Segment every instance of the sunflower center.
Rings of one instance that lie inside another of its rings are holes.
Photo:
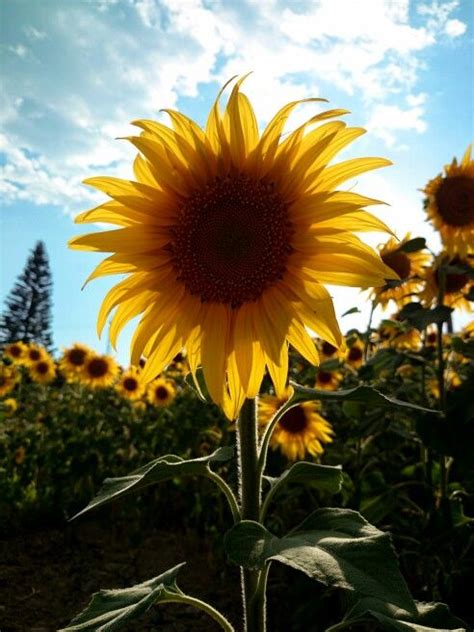
[[[43,361],[39,361],[41,362],[38,362],[35,368],[36,368],[36,372],[42,375],[44,375],[48,373],[48,371],[49,367],[47,363]]]
[[[288,205],[275,189],[273,184],[253,179],[243,174],[233,174],[223,178],[217,178],[203,189],[195,192],[188,198],[181,209],[180,221],[173,229],[173,236],[170,248],[177,277],[186,287],[191,294],[198,295],[203,302],[218,302],[234,307],[257,300],[265,290],[283,276],[291,249],[290,240],[293,231],[288,216]]]
[[[35,361],[39,360],[41,356],[40,352],[38,351],[39,350],[33,349],[29,351],[29,356],[30,360]]]
[[[9,350],[12,357],[20,357],[21,355],[21,349],[19,346],[15,345],[12,345]]]
[[[336,352],[337,348],[329,343],[325,341],[324,341],[322,345],[322,351],[323,355],[327,356],[331,356],[332,355]]]
[[[462,290],[469,280],[468,274],[466,273],[457,274],[451,273],[447,273],[445,276],[445,290],[446,294],[450,294],[459,292]],[[461,263],[459,259],[455,258],[449,264],[455,266]],[[435,275],[436,285],[439,286],[439,271],[437,268]]]
[[[86,357],[86,353],[84,350],[80,349],[73,349],[69,352],[68,356],[69,362],[75,366],[82,366],[84,363]]]
[[[136,390],[138,386],[138,384],[137,380],[131,377],[127,377],[123,382],[123,388],[128,391],[132,392]]]
[[[349,361],[354,361],[352,362],[359,361],[362,357],[362,351],[359,346],[354,346],[349,349],[348,356]]]
[[[319,371],[317,378],[320,383],[327,384],[331,382],[332,378],[332,376],[330,372],[324,371]]]
[[[108,365],[106,361],[100,358],[94,358],[88,363],[87,370],[90,376],[94,378],[98,378],[102,377],[106,375],[108,371]]]
[[[155,391],[156,398],[159,400],[166,400],[169,394],[167,388],[163,386],[158,386]]]
[[[279,425],[286,431],[292,434],[299,434],[305,429],[307,425],[307,421],[306,416],[304,410],[301,406],[296,406],[285,413],[281,420],[279,421]]]
[[[397,273],[402,280],[407,278],[410,274],[411,268],[411,264],[410,259],[405,253],[398,251],[393,251],[381,255],[382,261],[389,267]]]
[[[462,176],[444,178],[435,194],[437,210],[446,224],[457,227],[469,225],[474,222],[474,178]]]

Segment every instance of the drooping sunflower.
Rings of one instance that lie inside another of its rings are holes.
[[[314,388],[322,390],[336,390],[338,387],[342,379],[342,373],[338,371],[318,370],[317,374]]]
[[[14,366],[7,366],[3,364],[0,364],[0,397],[2,397],[10,392],[15,386],[19,379],[19,375]]]
[[[43,358],[35,362],[28,362],[28,368],[29,374],[32,380],[38,383],[46,384],[54,380],[56,376],[56,368],[54,360],[48,355]]]
[[[130,367],[128,370],[123,372],[118,381],[115,388],[120,395],[126,399],[132,400],[132,401],[140,399],[145,390],[145,385],[142,380],[140,372],[136,367]]]
[[[4,355],[16,364],[21,364],[25,360],[27,347],[24,343],[20,342],[14,342],[6,345],[3,351]]]
[[[148,385],[147,392],[147,398],[150,404],[159,407],[166,407],[173,401],[176,395],[176,391],[173,381],[161,378],[157,378]]]
[[[279,421],[272,434],[270,445],[273,449],[280,449],[289,460],[303,459],[307,453],[313,456],[317,456],[323,453],[324,449],[323,444],[331,442],[334,432],[330,423],[319,414],[320,406],[319,402],[304,402],[287,411]],[[262,425],[266,425],[278,410],[287,400],[289,396],[288,389],[284,398],[268,395],[263,396],[258,400],[259,412],[259,421]]]
[[[458,255],[462,257],[474,253],[474,161],[471,157],[472,146],[469,145],[459,165],[455,157],[452,163],[444,167],[444,173],[429,181],[423,191],[427,195],[425,204],[428,215],[435,229],[439,231],[445,250],[452,256]]]
[[[467,312],[473,312],[472,304],[466,297],[472,287],[474,287],[474,281],[470,276],[469,271],[463,272],[462,268],[472,268],[472,264],[468,258],[464,259],[457,257],[447,260],[445,253],[441,253],[433,262],[430,267],[425,268],[424,279],[425,285],[420,297],[425,304],[429,306],[435,305],[438,299],[440,280],[440,266],[447,264],[457,270],[452,273],[448,270],[445,274],[443,304],[456,309],[460,309]]]
[[[430,255],[422,250],[411,252],[403,252],[403,246],[412,238],[408,232],[400,242],[392,237],[384,244],[379,245],[378,248],[382,261],[399,276],[399,280],[389,281],[382,287],[372,288],[371,297],[384,309],[392,299],[399,308],[413,300],[413,295],[418,294],[423,288],[424,267],[429,263]]]
[[[343,341],[325,283],[363,287],[380,286],[397,275],[352,232],[380,230],[390,232],[382,222],[362,209],[381,202],[338,188],[342,183],[366,171],[391,164],[382,158],[358,158],[327,166],[338,152],[366,131],[337,121],[315,124],[345,114],[346,110],[332,110],[317,114],[286,136],[281,135],[289,115],[301,101],[290,102],[277,113],[260,136],[252,105],[240,90],[242,78],[234,85],[224,112],[219,105],[221,90],[204,129],[179,112],[167,110],[173,127],[151,120],[135,121],[142,134],[127,138],[140,152],[134,163],[135,182],[104,176],[84,181],[105,193],[112,199],[76,218],[79,223],[100,221],[118,225],[120,229],[79,236],[70,241],[71,248],[114,253],[98,266],[88,279],[110,274],[129,275],[108,292],[98,316],[99,334],[112,310],[116,309],[109,332],[114,346],[121,328],[132,318],[143,314],[132,341],[131,363],[136,366],[142,354],[147,359],[143,374],[144,381],[154,379],[184,347],[193,376],[201,365],[209,393],[231,419],[236,417],[246,397],[255,398],[267,367],[278,395],[285,391],[288,372],[288,343],[315,365],[319,359],[306,327],[337,348]]]
[[[80,375],[81,382],[92,388],[105,388],[111,386],[115,381],[119,371],[119,367],[113,358],[107,355],[99,355],[91,352],[86,361],[84,367]]]
[[[80,343],[75,343],[70,347],[65,349],[59,363],[61,371],[70,379],[78,378],[80,374],[84,369],[87,360],[92,353],[92,351],[87,346]]]

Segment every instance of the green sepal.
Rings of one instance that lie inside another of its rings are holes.
[[[177,601],[182,594],[176,584],[176,578],[184,563],[182,563],[152,579],[125,589],[102,590],[93,594],[92,598],[85,610],[71,620],[68,626],[57,632],[109,632],[120,629],[124,624],[146,612],[151,606],[165,600]]]
[[[444,603],[435,603],[415,602],[416,608],[416,614],[407,616],[405,612],[392,604],[371,598],[364,598],[357,603],[347,614],[342,622],[348,627],[374,618],[382,628],[391,632],[465,632],[469,629],[464,621],[453,615]],[[336,625],[335,628],[339,629],[341,625]],[[325,632],[331,632],[330,628]]]
[[[426,413],[442,414],[438,411],[429,409],[390,397],[367,385],[363,385],[350,389],[346,389],[335,391],[331,391],[311,389],[292,382],[291,383],[294,389],[294,394],[285,406],[286,411],[291,408],[304,401],[326,400],[327,401],[346,401],[359,402],[371,407],[384,408],[400,407],[412,410],[417,410]]]
[[[175,455],[166,455],[158,458],[143,466],[126,476],[114,478],[108,478],[104,480],[102,487],[96,497],[82,510],[73,516],[70,521],[93,509],[129,494],[141,491],[146,487],[180,476],[195,476],[200,475],[205,476],[210,473],[210,463],[220,463],[230,460],[234,454],[234,449],[230,447],[220,447],[210,455],[194,459],[185,460]]]
[[[342,486],[343,476],[341,466],[329,466],[303,461],[299,461],[282,473],[280,477],[275,478],[267,476],[263,477],[269,484],[273,495],[282,486],[289,483],[304,483],[311,482],[313,486],[322,491],[331,494],[335,494],[339,492]]]
[[[395,604],[408,614],[416,614],[416,607],[398,567],[398,563],[389,534],[382,532],[368,522],[358,513],[349,509],[323,508],[314,512],[286,536],[280,538],[273,535],[261,524],[251,521],[242,521],[230,529],[225,536],[224,545],[230,561],[245,568],[262,570],[270,561],[277,561],[301,571],[310,577],[328,586],[353,591],[359,595],[372,597]]]

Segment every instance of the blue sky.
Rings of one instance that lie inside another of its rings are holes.
[[[473,140],[473,48],[474,6],[472,0],[314,0],[310,2],[282,0],[47,0],[7,0],[0,5],[1,32],[0,161],[2,175],[0,300],[5,299],[37,238],[45,241],[50,258],[54,283],[54,337],[57,348],[79,340],[104,351],[107,343],[96,339],[95,318],[103,295],[113,282],[109,279],[93,282],[81,293],[82,282],[101,257],[67,250],[66,239],[83,231],[72,223],[75,214],[100,202],[102,197],[80,183],[86,177],[105,174],[130,177],[134,151],[116,138],[130,133],[130,120],[161,117],[160,108],[179,108],[203,124],[217,90],[231,75],[254,71],[244,85],[262,125],[287,101],[308,96],[326,97],[332,106],[350,109],[348,123],[365,126],[369,133],[353,145],[347,155],[382,155],[394,161],[394,167],[360,178],[356,190],[391,204],[375,212],[403,237],[407,230],[427,237],[433,248],[439,247],[437,237],[425,222],[419,189]],[[334,293],[339,314],[357,303],[364,313],[346,318],[343,327],[364,326],[367,305],[357,290],[336,289]],[[119,358],[126,363],[130,330],[126,331],[119,348]],[[309,111],[303,107],[289,123],[290,130]],[[369,236],[374,245],[384,237]]]

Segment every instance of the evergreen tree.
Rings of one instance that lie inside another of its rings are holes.
[[[0,342],[2,346],[11,342],[20,341],[27,343],[33,342],[44,345],[48,350],[52,350],[51,317],[51,297],[52,281],[48,258],[43,241],[38,241],[30,256],[22,273],[18,278],[6,301],[6,308],[0,319]]]

